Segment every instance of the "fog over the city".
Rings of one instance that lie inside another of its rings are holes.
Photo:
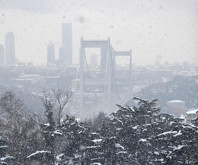
[[[142,165],[198,165],[198,50],[198,0],[0,0],[0,165]]]
[[[5,34],[10,31],[15,34],[16,54],[16,59],[22,62],[32,62],[36,65],[41,65],[46,64],[47,53],[46,50],[47,44],[51,41],[55,43],[56,51],[56,56],[58,59],[58,49],[61,44],[61,23],[72,23],[73,29],[73,59],[74,63],[78,63],[79,57],[80,38],[96,40],[101,39],[106,39],[110,37],[111,43],[116,50],[127,50],[132,49],[133,55],[133,61],[136,65],[155,64],[157,58],[164,62],[174,63],[177,62],[182,63],[186,61],[190,63],[196,64],[198,52],[198,21],[197,17],[198,13],[198,0],[133,0],[78,0],[0,0],[0,43],[4,44],[5,40]]]

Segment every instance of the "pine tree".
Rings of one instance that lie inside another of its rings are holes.
[[[123,107],[118,105],[119,109],[116,112],[112,113],[113,118],[112,119],[113,124],[116,128],[116,136],[118,139],[121,145],[126,149],[128,156],[129,160],[124,160],[137,165],[138,163],[142,164],[145,164],[147,159],[148,159],[149,155],[147,151],[150,150],[150,143],[148,143],[147,138],[149,138],[149,135],[148,128],[152,122],[154,117],[157,116],[158,112],[159,112],[159,108],[157,108],[156,103],[157,99],[150,102],[149,101],[137,98],[133,98],[138,101],[138,107]]]
[[[67,114],[66,119],[65,119],[61,122],[60,127],[60,128],[63,133],[63,145],[61,153],[62,155],[61,163],[67,163],[72,162],[76,164],[84,162],[83,161],[83,153],[85,149],[86,142],[87,136],[85,136],[89,133],[87,133],[87,129],[85,128],[84,123],[78,122],[75,118],[74,116],[68,116]]]

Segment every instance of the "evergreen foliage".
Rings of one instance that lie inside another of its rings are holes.
[[[157,100],[150,101],[138,98],[133,98],[138,105],[131,107],[127,106],[125,107],[118,105],[118,109],[108,117],[103,113],[100,113],[95,119],[82,121],[78,121],[74,116],[67,116],[62,120],[62,112],[64,107],[68,101],[68,98],[61,94],[57,99],[65,101],[57,103],[56,98],[50,96],[57,96],[45,93],[42,101],[45,108],[45,114],[46,120],[39,121],[39,125],[32,117],[27,115],[27,111],[25,111],[22,103],[14,96],[8,93],[0,99],[0,108],[7,121],[15,125],[6,126],[3,117],[0,121],[1,126],[0,147],[0,164],[38,164],[61,165],[65,164],[74,165],[130,165],[151,165],[166,164],[181,165],[185,164],[194,165],[198,164],[198,134],[197,119],[193,120],[191,124],[185,124],[183,120],[176,118],[169,114],[162,114],[156,104]],[[13,106],[8,104],[11,98]]]

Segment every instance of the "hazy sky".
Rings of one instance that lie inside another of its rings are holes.
[[[77,63],[79,54],[79,42],[82,35],[86,39],[107,39],[109,35],[113,47],[117,50],[127,50],[132,49],[133,53],[133,61],[136,65],[149,64],[155,63],[157,57],[162,56],[162,60],[173,63],[176,61],[180,62],[187,61],[195,64],[198,59],[198,0],[99,0],[13,0],[0,0],[0,43],[4,44],[5,40],[5,34],[10,31],[14,32],[16,37],[16,58],[21,61],[26,62],[32,62],[36,64],[46,64],[46,51],[47,44],[51,41],[55,43],[56,49],[56,55],[58,58],[58,49],[61,45],[61,25],[64,21],[73,23],[73,42],[74,62]]]

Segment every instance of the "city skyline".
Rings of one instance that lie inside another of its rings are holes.
[[[47,57],[45,56],[46,52],[46,48],[49,41],[53,41],[56,48],[56,59],[58,56],[58,48],[61,47],[61,24],[69,22],[73,24],[73,63],[77,65],[79,58],[80,37],[87,39],[96,40],[106,39],[110,37],[112,45],[118,50],[123,49],[125,50],[132,49],[133,53],[133,63],[140,65],[155,64],[160,55],[163,62],[168,62],[173,63],[177,62],[182,63],[185,61],[196,64],[198,50],[196,46],[198,42],[197,34],[198,24],[197,20],[198,4],[195,0],[183,1],[170,0],[166,1],[153,1],[145,0],[141,2],[135,0],[130,2],[129,0],[123,1],[117,0],[113,1],[111,0],[107,2],[103,0],[98,4],[95,0],[91,1],[66,1],[60,0],[56,1],[52,0],[46,1],[28,1],[27,3],[23,0],[17,1],[0,1],[0,22],[1,26],[0,33],[0,43],[4,43],[3,37],[8,31],[12,31],[16,36],[16,57],[19,61],[28,62],[32,62],[37,65],[46,64]]]

